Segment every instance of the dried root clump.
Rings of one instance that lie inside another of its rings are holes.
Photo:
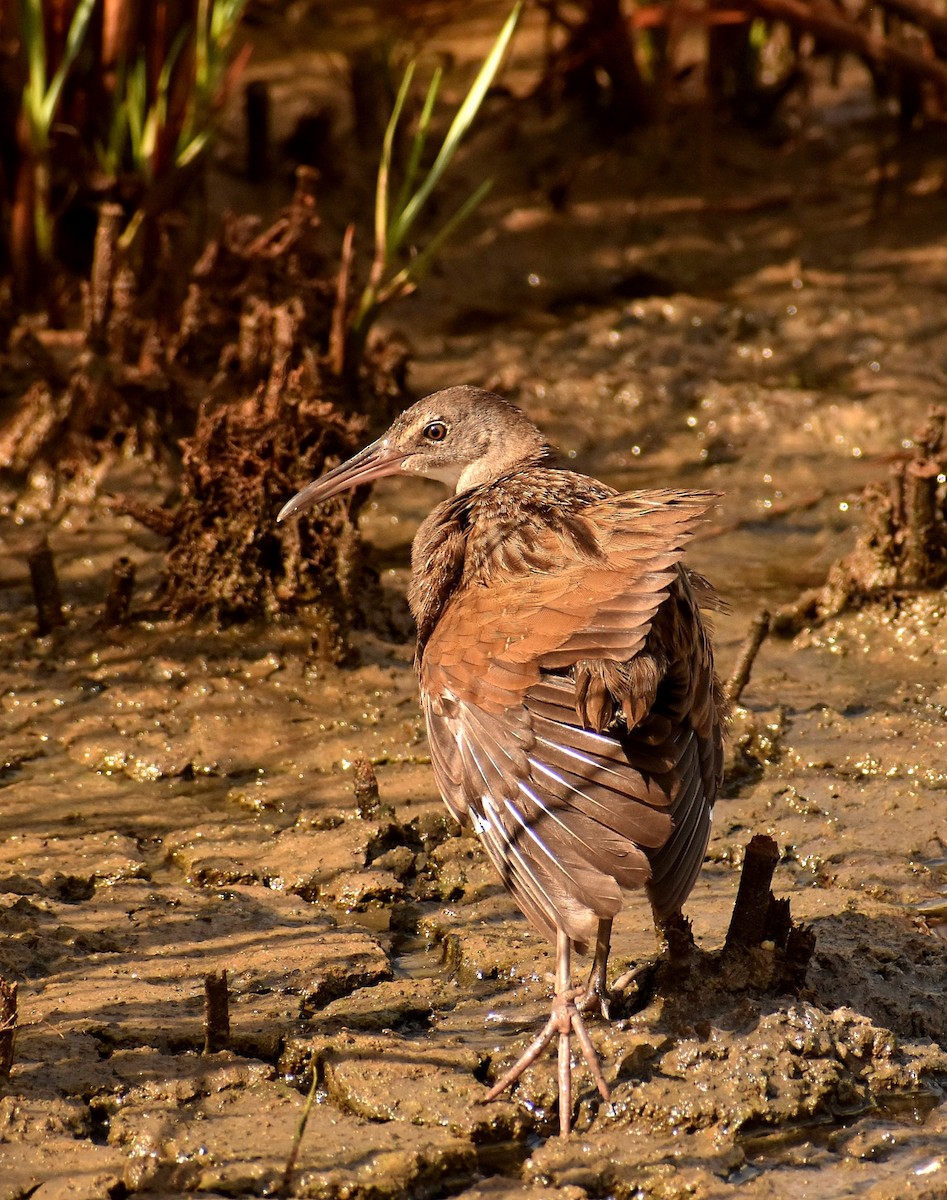
[[[342,327],[337,308],[346,292],[341,280],[328,276],[317,243],[318,221],[310,192],[302,185],[288,211],[264,231],[254,219],[227,219],[220,238],[209,246],[195,270],[172,353],[176,362],[213,374],[192,435],[184,440],[180,500],[174,509],[144,509],[126,497],[122,507],[169,540],[162,584],[163,598],[175,619],[204,614],[224,621],[263,618],[282,612],[313,607],[323,632],[319,657],[344,658],[346,629],[378,615],[377,597],[361,555],[353,514],[360,500],[359,494],[279,527],[274,518],[287,499],[333,460],[348,456],[363,438],[371,420],[386,421],[404,401],[405,353],[394,342],[372,344],[355,364],[347,364],[336,333]]]
[[[137,274],[118,249],[124,213],[118,204],[102,205],[95,241],[91,279],[69,295],[62,285],[56,295],[55,314],[18,314],[10,324],[1,320],[3,381],[0,397],[0,465],[12,480],[23,484],[50,475],[54,493],[63,491],[74,477],[90,477],[94,487],[117,453],[152,452],[192,427],[198,384],[176,365],[167,330],[176,325],[181,306],[173,305],[174,280],[187,277],[188,268],[170,218],[162,222],[149,275],[155,282],[143,291]]]
[[[210,380],[213,392],[245,391],[270,380],[275,388],[283,381],[273,368],[286,370],[292,357],[298,361],[305,345],[317,352],[326,348],[336,298],[337,280],[323,250],[321,231],[315,203],[315,174],[305,168],[298,173],[296,192],[288,208],[267,228],[257,216],[224,214],[217,236],[208,243],[193,269],[173,332],[169,329],[169,352],[172,360],[185,370]]]
[[[80,474],[94,491],[116,453],[183,447],[178,504],[168,509],[146,508],[129,496],[118,505],[169,540],[161,592],[173,618],[207,615],[224,620],[246,620],[313,605],[321,619],[320,658],[345,656],[345,630],[380,612],[352,522],[359,495],[281,528],[274,523],[281,505],[330,460],[350,455],[371,424],[385,424],[405,401],[406,352],[394,339],[355,344],[350,337],[351,238],[343,248],[341,268],[331,264],[322,250],[313,171],[300,170],[294,199],[268,228],[256,217],[224,216],[218,234],[195,260],[183,250],[189,235],[168,215],[155,261],[135,272],[120,249],[121,209],[105,204],[100,219],[91,280],[83,295],[81,328],[56,332],[22,321],[11,329],[7,392],[15,398],[5,424],[0,415],[0,465],[21,478],[54,480],[54,493]]]
[[[46,316],[9,315],[0,294],[0,359],[4,367],[0,393],[0,466],[23,478],[36,468],[64,473],[71,463],[99,461],[116,449],[143,451],[192,431],[200,402],[243,397],[263,382],[278,389],[306,352],[330,357],[332,372],[343,380],[346,401],[383,421],[402,398],[398,354],[379,372],[380,348],[371,348],[357,362],[345,359],[351,253],[339,272],[324,253],[312,170],[300,169],[293,201],[271,226],[264,227],[259,217],[224,214],[217,234],[199,253],[192,233],[175,214],[165,214],[153,250],[123,251],[120,238],[124,216],[119,204],[105,204],[101,208],[90,281],[75,298],[61,301],[70,311],[61,328],[51,328]]]
[[[786,635],[872,601],[887,601],[898,595],[947,587],[947,408],[933,408],[924,427],[915,436],[913,457],[896,465],[888,482],[869,485],[861,499],[865,519],[853,550],[832,567],[825,584],[779,612],[774,621],[774,630]]]
[[[274,412],[267,411],[256,395],[240,403],[202,410],[195,434],[184,443],[182,496],[175,509],[135,515],[170,538],[162,578],[162,598],[174,619],[204,614],[228,621],[267,617],[309,602],[341,616],[358,617],[351,607],[359,566],[358,541],[349,506],[343,502],[285,526],[276,525],[275,514],[300,485],[301,475],[318,475],[325,460],[350,454],[365,423],[356,416],[346,418],[330,400],[322,398],[311,367],[301,367],[293,372]]]

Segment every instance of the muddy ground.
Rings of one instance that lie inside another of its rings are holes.
[[[783,850],[774,886],[817,937],[805,985],[788,995],[767,987],[767,952],[724,978],[699,956],[689,977],[659,977],[592,1030],[614,1098],[607,1112],[581,1072],[576,1134],[556,1138],[554,1061],[537,1062],[508,1099],[481,1107],[486,1085],[521,1051],[545,1016],[553,950],[527,927],[472,839],[453,829],[434,790],[410,664],[412,646],[362,636],[356,669],[314,667],[304,622],[223,629],[166,622],[150,603],[163,543],[100,500],[72,505],[49,531],[68,608],[68,627],[37,639],[24,557],[44,519],[29,495],[5,511],[0,585],[3,759],[0,789],[0,976],[19,982],[19,1027],[11,1076],[0,1082],[0,1198],[272,1194],[279,1185],[313,1070],[318,1096],[286,1195],[359,1200],[413,1197],[718,1197],[904,1200],[947,1196],[947,823],[944,819],[947,611],[943,595],[919,594],[843,616],[791,640],[767,640],[734,720],[728,778],[706,864],[687,907],[702,954],[722,945],[748,837],[770,832]],[[845,92],[817,91],[803,121],[777,145],[746,134],[706,142],[707,130],[673,127],[612,147],[554,129],[533,109],[496,117],[479,148],[499,174],[497,191],[418,298],[389,316],[412,339],[415,392],[462,381],[496,386],[527,407],[576,466],[621,487],[683,484],[721,491],[721,507],[691,556],[732,605],[716,622],[720,669],[727,674],[755,611],[790,601],[851,544],[861,486],[887,474],[942,391],[947,355],[947,214],[943,155],[931,136],[904,143],[902,186],[880,193],[871,102],[857,73]],[[393,605],[401,603],[411,530],[439,493],[435,485],[385,482],[362,517]],[[130,624],[106,630],[99,624],[109,564],[121,553],[133,558],[140,577]],[[204,975],[229,971],[230,1048],[204,1055]],[[614,971],[655,958],[654,935],[643,900],[616,925]],[[107,487],[160,500],[171,483],[164,470],[132,461],[118,465]],[[375,763],[381,807],[355,804],[352,763]],[[278,45],[255,68],[289,88]],[[567,180],[566,204],[549,203],[550,178]]]

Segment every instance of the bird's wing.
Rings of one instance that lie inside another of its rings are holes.
[[[450,681],[457,694],[494,713],[520,704],[527,689],[546,671],[567,668],[586,658],[627,662],[642,650],[655,614],[677,574],[684,547],[715,497],[705,492],[648,491],[618,495],[579,511],[560,527],[551,525],[533,537],[532,561],[542,565],[527,572],[492,577],[487,584],[466,586],[447,604],[424,650],[421,685]]]
[[[588,942],[599,919],[616,915],[624,890],[646,885],[652,872],[647,854],[669,843],[679,802],[687,804],[693,732],[658,713],[630,747],[614,734],[585,728],[576,711],[576,685],[570,669],[587,657],[626,662],[642,652],[659,608],[679,576],[678,563],[685,543],[712,498],[706,494],[651,492],[614,497],[571,515],[568,531],[551,527],[533,540],[531,559],[543,568],[466,587],[448,603],[424,650],[420,666],[423,700],[436,779],[446,802],[458,818],[469,817],[507,886],[536,927],[551,932],[559,925],[579,944]],[[577,537],[574,521],[585,523]]]
[[[646,885],[650,875],[648,859],[640,848],[642,841],[663,844],[672,827],[668,813],[630,795],[635,788],[644,796],[649,792],[647,781],[632,771],[619,744],[612,738],[530,713],[524,706],[497,715],[443,690],[438,696],[422,693],[434,771],[442,795],[457,817],[469,819],[504,882],[536,929],[552,934],[560,926],[582,947],[594,936],[598,919],[618,913],[623,892]],[[567,709],[575,694],[569,679],[561,678]]]
[[[704,598],[702,591],[695,594],[689,575],[682,570],[665,603],[657,613],[649,641],[667,664],[653,709],[625,737],[630,760],[637,761],[637,744],[663,723],[678,731],[681,753],[664,782],[673,796],[670,812],[673,824],[672,834],[662,846],[649,851],[651,877],[647,889],[657,916],[664,918],[679,910],[699,873],[709,839],[712,807],[723,778],[723,734],[726,707],[714,669],[710,639],[697,607]]]

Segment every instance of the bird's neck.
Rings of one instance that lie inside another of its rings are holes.
[[[477,489],[486,489],[504,478],[525,472],[542,464],[551,454],[550,448],[538,430],[530,425],[528,429],[521,430],[518,436],[507,444],[495,446],[490,453],[467,464],[458,473],[454,486],[457,494]]]
[[[489,549],[514,525],[519,523],[523,515],[517,508],[516,491],[520,476],[515,473],[458,493],[442,501],[420,525],[412,546],[412,578],[408,593],[408,601],[417,626],[417,658],[419,663],[427,641],[452,595],[474,577],[487,583],[493,557]]]
[[[417,656],[419,662],[426,643],[450,597],[461,583],[470,524],[470,496],[451,496],[435,508],[419,527],[412,546],[412,576],[408,594],[408,601],[417,626]]]

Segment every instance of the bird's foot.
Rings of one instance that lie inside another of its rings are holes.
[[[607,1021],[611,1020],[610,1004],[612,1000],[603,979],[598,978],[594,970],[585,988],[580,989],[575,1001],[576,1007],[582,1015],[597,1014]]]
[[[610,1103],[610,1095],[598,1058],[582,1017],[582,998],[588,994],[587,988],[574,988],[557,994],[554,998],[549,1019],[543,1029],[513,1066],[494,1085],[483,1099],[484,1103],[495,1099],[520,1078],[527,1068],[532,1065],[555,1037],[559,1038],[559,1097],[560,1133],[567,1134],[571,1127],[572,1089],[571,1036],[575,1034],[584,1059],[591,1073],[600,1094],[606,1103]]]
[[[624,993],[633,987],[637,990],[641,981],[647,977],[649,973],[655,968],[653,963],[648,962],[639,964],[631,968],[615,980],[612,991],[619,994]]]

